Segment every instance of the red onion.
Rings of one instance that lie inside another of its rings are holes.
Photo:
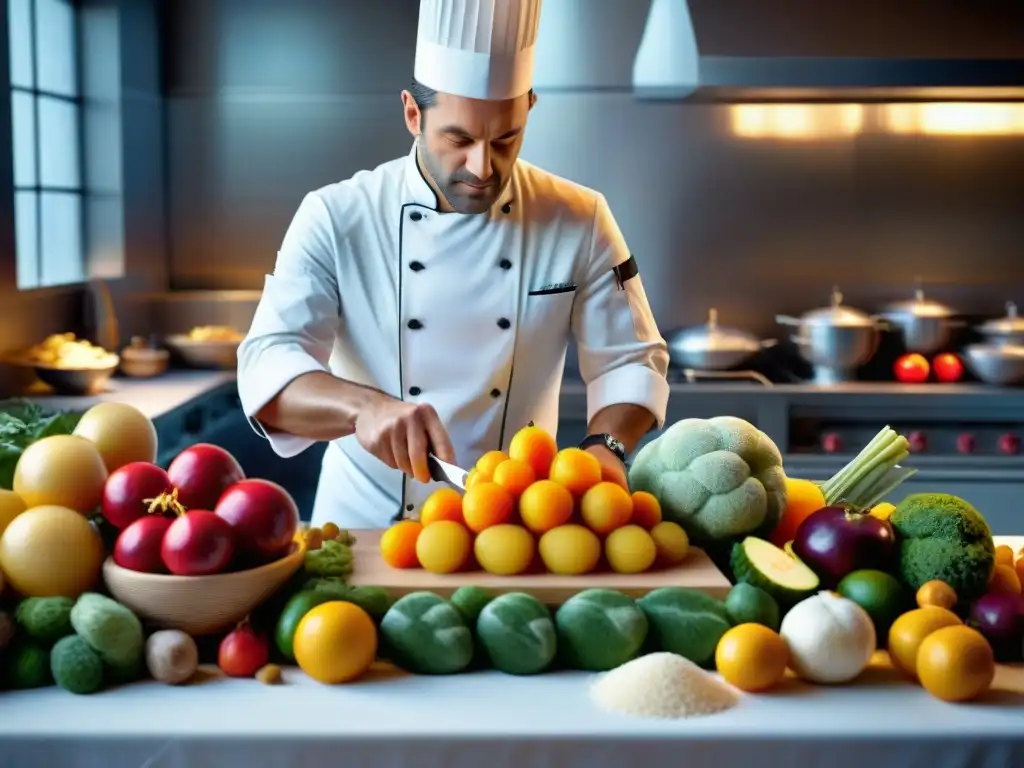
[[[823,508],[811,514],[797,528],[792,547],[795,555],[818,575],[824,588],[834,588],[843,577],[856,570],[865,569],[891,571],[895,560],[896,549],[894,532],[889,522],[848,506],[837,505]]]

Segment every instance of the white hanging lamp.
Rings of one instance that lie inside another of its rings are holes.
[[[687,0],[652,0],[642,38],[633,64],[633,89],[641,98],[678,99],[688,97],[700,86],[698,49]]]

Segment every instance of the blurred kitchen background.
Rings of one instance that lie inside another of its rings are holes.
[[[604,193],[640,265],[645,287],[662,332],[674,339],[673,416],[739,414],[767,430],[803,470],[825,473],[886,422],[915,434],[922,461],[955,492],[973,482],[1009,505],[1024,478],[1018,434],[1024,433],[1024,353],[1010,304],[1024,299],[1024,7],[1010,2],[724,0],[544,0],[535,81],[537,94],[522,157]],[[0,73],[13,89],[0,104],[0,182],[0,353],[17,353],[56,333],[73,332],[103,346],[160,348],[167,336],[224,325],[244,334],[290,218],[306,192],[406,153],[412,143],[401,119],[399,93],[411,78],[419,0],[6,0]],[[567,442],[585,429],[571,354],[562,419]],[[7,395],[21,391],[25,366],[8,366],[0,376]],[[243,442],[237,414],[220,407],[220,430]],[[210,436],[194,424],[170,442]],[[973,344],[976,356],[961,374],[956,364]],[[701,82],[692,89],[681,73],[695,66]],[[305,458],[305,477],[315,476],[315,451]],[[904,356],[920,351],[933,371]],[[719,327],[702,327],[714,309]],[[261,463],[276,460],[250,445]],[[835,301],[844,307],[810,317]]]

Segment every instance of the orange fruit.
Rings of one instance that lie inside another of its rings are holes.
[[[955,590],[945,582],[940,580],[932,580],[923,584],[916,593],[916,602],[919,607],[933,606],[949,610],[955,606],[958,600]]]
[[[594,533],[584,526],[573,524],[568,524],[553,528],[542,535],[538,543],[538,552],[545,567],[552,573],[562,575],[579,575],[591,572],[598,566],[602,551],[601,542]]]
[[[486,453],[478,460],[474,468],[479,480],[492,480],[494,472],[498,465],[510,458],[504,452],[497,450],[493,450]]]
[[[757,692],[770,689],[783,680],[789,660],[788,647],[779,634],[767,627],[756,623],[744,623],[731,628],[719,640],[715,653],[716,669],[727,682],[744,691]]]
[[[660,503],[654,495],[645,491],[637,491],[632,494],[633,514],[630,522],[638,525],[648,530],[652,529],[662,521],[662,511]]]
[[[592,454],[578,448],[566,448],[558,452],[552,461],[548,475],[549,479],[564,486],[576,497],[580,497],[590,489],[602,481],[602,471],[600,463]]]
[[[1022,593],[1022,587],[1021,580],[1015,568],[1005,564],[999,564],[995,566],[991,579],[988,586],[988,592],[1018,595]]]
[[[468,528],[476,534],[491,526],[508,522],[514,511],[515,501],[511,494],[503,487],[491,481],[483,481],[475,482],[473,487],[467,490],[462,502],[463,517]]]
[[[465,485],[467,490],[472,487],[475,483],[481,479],[479,474],[475,468],[468,470],[465,480]]]
[[[1015,563],[1015,571],[1023,586],[1024,584],[1024,557],[1018,558]]]
[[[964,702],[975,698],[989,688],[995,676],[995,662],[993,650],[987,640],[975,629],[962,625],[943,627],[931,633],[921,643],[916,659],[917,672],[922,686],[932,695],[941,700],[949,702]]]
[[[655,562],[657,555],[657,548],[650,533],[638,525],[625,525],[610,532],[605,540],[604,554],[611,570],[621,574],[641,573],[647,571]]]
[[[1014,554],[1011,546],[1003,544],[995,547],[995,561],[997,565],[1002,564],[1012,566],[1014,565]]]
[[[424,503],[421,509],[419,519],[424,527],[443,520],[448,520],[458,522],[463,522],[462,507],[462,495],[452,488],[442,488],[433,492]]]
[[[523,523],[529,530],[537,534],[542,534],[569,521],[572,516],[574,508],[574,500],[571,493],[564,487],[550,480],[540,480],[530,485],[523,493],[519,500],[519,513]]]
[[[666,567],[677,564],[685,560],[689,552],[689,539],[683,528],[676,523],[669,521],[662,521],[652,528],[650,532],[651,537],[654,542],[657,554],[656,563]]]
[[[503,487],[515,498],[519,498],[522,494],[535,480],[535,473],[530,465],[522,461],[514,459],[509,459],[502,462],[495,467],[493,475],[493,482]]]
[[[412,520],[402,520],[392,525],[384,531],[380,543],[380,550],[382,558],[386,564],[393,568],[400,569],[416,568],[419,564],[416,553],[417,540],[423,528],[422,524],[418,521]]]
[[[338,684],[357,679],[373,664],[378,648],[378,635],[373,619],[361,608],[352,603],[343,601],[330,601],[314,607],[302,617],[296,629],[293,643],[295,659],[301,670],[311,678],[324,684]]]
[[[890,627],[888,637],[888,652],[893,665],[915,679],[917,678],[916,663],[919,648],[927,636],[936,631],[946,627],[962,625],[961,619],[949,610],[933,606],[929,606],[912,610],[899,616]]]
[[[617,484],[601,481],[584,493],[581,502],[581,516],[584,523],[599,536],[604,536],[629,523],[633,515],[633,500],[627,491]]]
[[[779,547],[783,547],[785,543],[794,539],[798,526],[811,514],[826,506],[823,494],[819,486],[813,481],[787,477],[785,482],[787,498],[787,502],[779,523],[770,535],[770,541]]]
[[[515,459],[530,465],[533,470],[536,479],[546,479],[549,475],[549,469],[558,449],[555,438],[540,427],[530,425],[519,430],[513,437],[510,443],[508,454],[509,458]]]
[[[472,537],[464,525],[456,521],[443,520],[424,528],[417,539],[416,546],[416,554],[418,561],[423,568],[431,573],[448,574],[459,570],[465,565],[472,550]]]

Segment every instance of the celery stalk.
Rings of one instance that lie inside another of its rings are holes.
[[[909,455],[909,444],[904,436],[887,426],[880,430],[862,451],[832,477],[822,483],[821,488],[827,504],[835,504],[843,501],[856,505],[863,505],[876,496],[879,488],[885,487],[884,493],[889,493],[910,474],[893,474],[893,470]]]

